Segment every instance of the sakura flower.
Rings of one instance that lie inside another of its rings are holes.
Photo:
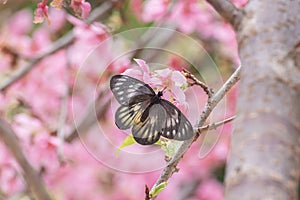
[[[22,191],[24,189],[24,185],[22,181],[19,177],[18,174],[19,172],[15,171],[17,170],[11,166],[3,166],[5,167],[1,167],[1,174],[0,179],[1,189],[1,193],[3,193],[7,195],[12,195]]]
[[[149,71],[149,67],[144,60],[140,59],[134,59],[135,62],[140,66],[141,70],[147,73],[151,72]]]
[[[165,98],[173,100],[172,99],[172,98],[176,100],[175,103],[184,113],[188,110],[188,105],[186,101],[185,95],[182,89],[181,88],[186,82],[186,78],[178,71],[173,71],[168,68],[151,72],[149,67],[144,60],[139,59],[135,59],[133,60],[137,62],[139,68],[131,69],[127,69],[123,74],[136,78],[143,81],[144,82],[155,88],[162,89],[165,87],[169,89],[164,93]]]
[[[99,68],[107,67],[105,63],[109,63],[111,56],[111,50],[107,44],[108,43],[101,43],[109,36],[104,25],[100,23],[94,23],[90,25],[85,24],[84,22],[72,16],[67,16],[67,20],[74,25],[74,34],[76,38],[75,42],[72,45],[69,52],[71,56],[69,61],[71,66],[76,68],[80,66],[86,58],[90,51],[94,50],[92,54],[90,55],[88,60],[95,63],[90,63],[89,66],[91,66],[97,63],[97,67],[93,67],[93,69],[90,67],[84,67],[86,71],[86,69],[97,70],[99,73]],[[99,64],[99,59],[103,62],[100,62],[101,66]],[[98,73],[93,72],[94,75]]]
[[[186,101],[185,95],[183,91],[180,87],[184,84],[186,83],[186,79],[181,73],[177,71],[173,71],[167,68],[166,69],[158,70],[155,71],[155,72],[162,81],[164,86],[170,89],[170,93],[173,98],[175,98],[176,102],[174,103],[184,112],[186,112],[188,107],[188,105]]]
[[[10,34],[13,34],[20,37],[21,35],[26,34],[31,30],[32,26],[32,11],[31,11],[27,9],[22,9],[24,10],[19,11],[11,18],[7,24],[7,29],[9,30]]]
[[[57,153],[60,142],[59,138],[52,136],[50,136],[46,133],[39,133],[34,137],[33,144],[28,150],[29,158],[31,162],[36,169],[46,168],[46,173],[51,173],[55,171],[60,165]]]
[[[211,20],[211,15],[202,8],[197,0],[188,0],[184,1],[179,1],[175,6],[171,15],[169,19],[169,21],[176,23],[181,31],[185,33],[190,33],[196,30],[200,27],[202,28],[209,24]]]
[[[154,76],[152,75],[154,74],[150,71],[149,67],[144,60],[138,59],[134,59],[134,60],[138,65],[139,68],[133,69],[128,69],[122,74],[128,75],[143,81],[144,82],[154,87],[161,85],[161,80]]]
[[[49,25],[50,23],[50,19],[48,17],[48,11],[47,0],[44,0],[40,3],[38,3],[37,8],[34,13],[34,18],[33,23],[37,24],[38,23],[42,23],[46,17]]]
[[[161,20],[165,14],[167,10],[167,5],[168,7],[169,1],[167,0],[147,0],[145,4],[143,9],[142,18],[143,20],[147,22],[152,21]]]
[[[60,31],[62,29],[66,22],[66,14],[64,10],[51,9],[49,13],[49,18],[51,18],[51,24],[48,26],[44,28],[48,28],[51,30],[49,31],[55,32]]]
[[[107,33],[106,29],[104,25],[100,23],[94,23],[90,25],[85,24],[83,21],[71,16],[68,16],[67,20],[75,26],[74,31],[74,33],[77,39],[81,40],[85,40],[85,41],[90,43],[93,44],[98,43],[96,44],[97,46],[99,42],[107,38]]]
[[[91,10],[91,6],[90,3],[86,2],[84,1],[86,0],[72,0],[71,5],[71,6],[75,12],[79,13],[83,19],[87,18],[87,17],[89,14]]]

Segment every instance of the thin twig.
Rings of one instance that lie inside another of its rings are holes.
[[[72,42],[74,38],[72,33],[68,33],[68,34],[54,42],[50,48],[31,60],[28,64],[23,67],[20,68],[15,72],[8,78],[3,81],[2,82],[0,86],[0,91],[2,91],[6,89],[29,72],[35,65],[45,57],[54,53],[60,49],[68,45]]]
[[[236,118],[236,116],[232,116],[232,117],[222,120],[222,121],[210,124],[200,127],[195,130],[196,131],[199,133],[204,132],[202,131],[212,130],[218,128],[218,127],[223,125],[232,121]]]
[[[68,52],[69,52],[67,47],[66,53],[66,57],[67,61],[65,71],[66,69],[65,78],[64,76],[65,87],[66,85],[65,93],[62,97],[61,101],[61,105],[60,114],[58,122],[57,135],[59,139],[61,142],[58,147],[57,152],[60,162],[62,162],[64,161],[63,154],[63,143],[62,143],[65,137],[64,135],[65,125],[67,120],[68,112],[68,105],[70,98],[70,93],[69,78],[70,80],[69,73],[68,74],[70,67]]]
[[[50,48],[49,48],[39,55],[38,55],[30,61],[23,67],[20,68],[15,72],[8,78],[1,82],[0,87],[0,91],[2,91],[8,88],[9,87],[18,80],[24,76],[38,63],[44,58],[47,56],[52,54],[65,47],[69,45],[74,41],[75,37],[73,33],[73,31],[71,31],[53,43]],[[97,8],[91,13],[89,18],[86,21],[87,24],[89,24],[94,20],[98,18],[103,16],[113,8],[113,3],[109,1],[107,1]]]
[[[209,98],[211,98],[213,94],[213,90],[210,88],[204,83],[199,80],[191,73],[188,70],[184,69],[183,68],[182,74],[188,79],[192,80],[192,82],[188,84],[190,84],[190,86],[197,85],[199,86],[205,91]]]
[[[240,66],[231,76],[224,84],[210,99],[206,104],[204,110],[201,115],[200,117],[200,121],[198,122],[197,127],[199,127],[203,126],[203,125],[210,114],[215,107],[220,102],[227,92],[229,90],[236,84],[240,77],[240,72],[242,67]],[[189,140],[183,142],[173,157],[167,164],[165,168],[163,170],[160,176],[152,188],[152,190],[156,187],[161,183],[163,182],[167,182],[169,178],[173,175],[173,173],[177,171],[177,165],[181,159],[190,147],[193,142],[196,141],[199,136],[199,135],[196,130],[195,135],[195,137]],[[154,197],[150,200],[153,200],[157,197]]]
[[[208,4],[209,2],[221,16],[232,25],[235,30],[237,30],[240,23],[241,23],[243,15],[241,10],[237,9],[234,4],[227,0],[207,0]]]
[[[1,119],[0,120],[0,136],[18,163],[21,167],[23,171],[23,176],[27,184],[31,191],[38,200],[51,200],[51,199],[45,188],[43,180],[41,179],[39,175],[29,163],[24,155],[22,150],[18,142],[18,139],[16,135],[7,122]]]

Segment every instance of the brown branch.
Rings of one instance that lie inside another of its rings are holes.
[[[23,67],[22,67],[15,72],[8,78],[3,81],[2,82],[0,86],[0,91],[2,91],[8,88],[9,87],[18,80],[24,76],[40,61],[46,56],[50,55],[54,53],[64,47],[68,45],[73,41],[74,37],[72,33],[68,33],[68,34],[54,42],[52,46],[46,51],[40,55],[39,55],[31,60],[28,64]]]
[[[21,148],[18,142],[16,135],[7,122],[1,119],[0,120],[0,136],[22,169],[23,171],[23,176],[29,187],[31,191],[38,200],[49,200],[51,199],[45,188],[43,181],[39,176],[39,175],[29,163],[25,157]]]
[[[209,98],[213,95],[213,90],[210,88],[204,83],[199,80],[191,73],[187,70],[185,69],[184,68],[182,72],[184,76],[188,79],[192,80],[192,82],[188,84],[190,84],[190,86],[197,85],[199,86],[205,91]]]
[[[216,128],[232,121],[236,118],[236,116],[232,116],[232,117],[222,120],[222,121],[210,124],[200,127],[197,129],[195,130],[199,133],[203,132],[204,131],[216,129]]]
[[[232,25],[235,30],[237,30],[240,23],[241,23],[243,15],[241,10],[237,9],[234,4],[227,0],[207,0],[207,2],[211,4],[218,13],[227,21]]]
[[[240,77],[241,65],[231,76],[224,84],[208,101],[205,106],[204,110],[201,115],[200,117],[200,121],[198,122],[197,127],[201,127],[209,116],[212,111],[230,89],[236,84]],[[169,178],[173,175],[173,173],[177,171],[177,165],[181,159],[190,147],[193,142],[196,141],[199,136],[195,130],[195,137],[189,140],[183,142],[173,157],[167,164],[167,165],[163,170],[160,176],[152,188],[153,189],[163,182],[167,182]],[[157,197],[154,197],[150,200],[153,200]]]
[[[69,83],[70,79],[69,72],[70,68],[69,55],[69,48],[67,48],[66,51],[66,55],[67,61],[65,71],[66,69],[66,72],[64,78],[64,83],[66,87],[64,93],[61,98],[61,107],[58,121],[57,130],[57,136],[59,139],[59,140],[63,141],[65,137],[65,133],[64,129],[68,116],[68,105],[70,98],[71,89]],[[63,145],[64,144],[60,143],[57,149],[57,154],[60,162],[63,162],[64,160],[63,153]]]
[[[8,88],[9,87],[18,80],[23,77],[45,57],[50,55],[65,47],[69,45],[74,41],[75,37],[72,31],[71,31],[53,43],[50,48],[49,48],[45,51],[31,60],[23,67],[22,67],[15,72],[8,78],[1,82],[0,87],[0,91],[2,91]],[[87,24],[90,24],[92,21],[105,15],[112,9],[114,4],[112,2],[108,1],[107,1],[97,8],[91,13],[89,18],[86,21]]]

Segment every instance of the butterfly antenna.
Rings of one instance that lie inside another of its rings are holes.
[[[167,86],[166,86],[160,91],[163,92],[167,89]]]

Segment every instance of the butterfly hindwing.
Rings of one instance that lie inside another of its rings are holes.
[[[121,105],[117,110],[115,114],[115,122],[117,126],[119,129],[124,130],[128,129],[132,126],[134,122],[136,117],[141,115],[149,104],[151,102],[149,101],[142,101],[137,103],[129,105]]]
[[[181,141],[189,139],[194,135],[193,128],[189,121],[187,119],[179,109],[167,100],[161,99],[160,102],[166,112],[166,118],[165,122],[164,129],[162,132],[162,136],[167,137],[165,138],[173,139]]]
[[[133,124],[132,133],[133,135],[135,140],[139,143],[144,145],[148,145],[153,144],[159,140],[162,131],[165,124],[166,116],[167,116],[165,110],[160,104],[154,104],[149,107],[149,111],[148,115],[144,121],[141,120],[141,116],[137,116],[136,121],[137,122]]]
[[[160,136],[181,141],[189,139],[194,136],[193,128],[188,120],[177,107],[167,100],[161,99],[162,91],[155,94],[154,90],[148,85],[134,78],[124,75],[116,75],[111,78],[110,85],[112,91],[116,99],[121,105],[117,110],[115,114],[115,122],[118,128],[122,130],[128,129],[132,126],[132,133],[134,138],[139,144],[146,145],[153,144],[159,140]]]
[[[155,96],[155,93],[152,88],[148,85],[142,82],[137,79],[124,75],[116,75],[111,78],[110,83],[110,87],[114,95],[118,102],[122,105],[128,105],[129,103],[133,104],[139,102],[147,100],[153,96]]]

